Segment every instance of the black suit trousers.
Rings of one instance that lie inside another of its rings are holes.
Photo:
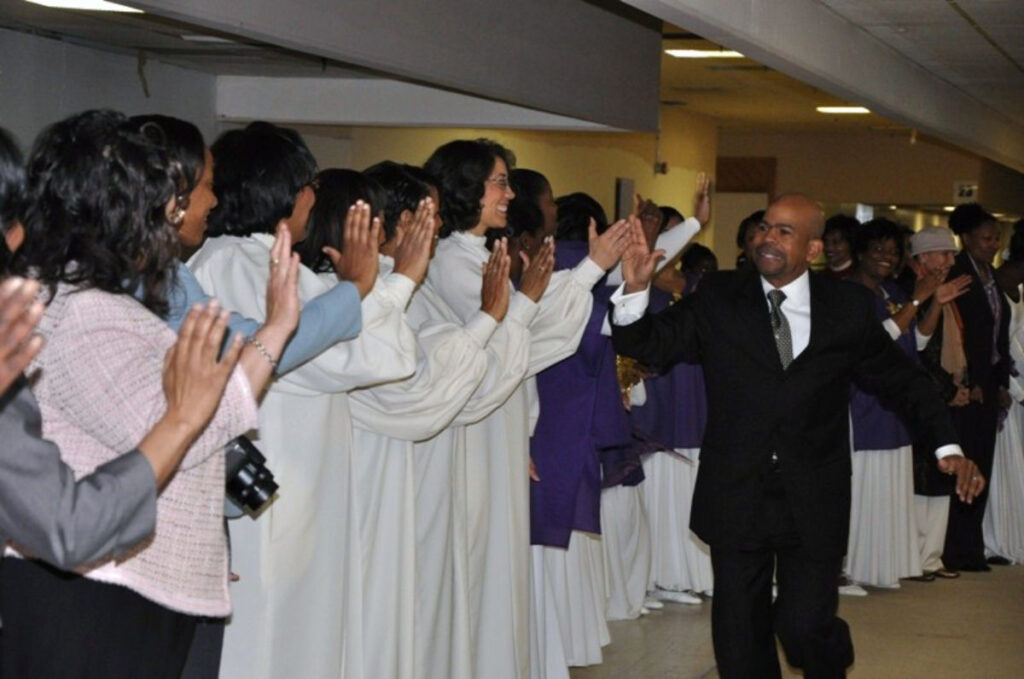
[[[853,662],[853,650],[848,625],[838,617],[838,581],[842,558],[812,559],[801,546],[779,472],[769,469],[765,474],[764,497],[750,536],[735,547],[711,547],[715,584],[712,611],[712,635],[719,675],[724,679],[778,679],[781,675],[774,638],[777,633],[790,664],[803,669],[807,679],[834,679],[844,677],[846,668]],[[774,571],[778,586],[778,598],[772,603],[772,579]]]

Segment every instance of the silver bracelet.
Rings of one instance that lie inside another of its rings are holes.
[[[248,338],[247,342],[256,348],[265,360],[271,365],[272,369],[276,370],[278,366],[278,361],[274,359],[264,344],[254,335]]]

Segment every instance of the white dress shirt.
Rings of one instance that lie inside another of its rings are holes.
[[[805,271],[800,277],[780,288],[787,296],[780,306],[780,310],[785,316],[790,326],[794,359],[804,351],[809,344],[811,314],[809,272]],[[625,283],[610,297],[613,307],[612,322],[616,325],[628,325],[640,319],[644,314],[649,302],[649,286],[640,292],[625,294]],[[949,444],[936,449],[936,457],[941,458],[952,455],[964,455],[958,444]],[[766,305],[771,309],[771,303],[766,294],[776,288],[761,276],[762,288],[764,292]]]

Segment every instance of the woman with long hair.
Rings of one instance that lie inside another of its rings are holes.
[[[167,310],[167,290],[173,279],[176,241],[171,223],[180,212],[174,199],[183,179],[160,147],[132,130],[124,116],[110,111],[88,111],[52,125],[39,136],[28,163],[26,204],[23,221],[26,238],[13,263],[18,272],[31,272],[46,288],[47,308],[39,328],[47,342],[33,365],[45,436],[59,445],[64,458],[80,475],[114,458],[137,442],[164,406],[161,374],[165,355],[175,336],[158,316]],[[286,235],[274,244],[276,262],[266,284],[268,321],[252,345],[246,347],[216,414],[185,456],[175,476],[160,490],[154,536],[127,557],[100,560],[71,575],[58,573],[32,560],[5,559],[0,600],[4,622],[3,670],[7,676],[174,677],[179,675],[198,616],[229,615],[227,546],[222,526],[225,469],[223,444],[256,425],[256,399],[272,373],[268,356],[279,355],[297,320],[298,304],[294,291],[298,260],[289,256]]]
[[[532,375],[576,351],[593,303],[591,288],[618,260],[628,241],[629,231],[624,223],[601,236],[591,235],[589,255],[577,268],[554,274],[554,242],[544,243],[534,257],[526,257],[518,291],[512,294],[508,317],[529,328],[529,362],[502,386],[509,397],[484,419],[464,427],[466,462],[453,491],[464,512],[466,541],[465,562],[472,676],[526,677],[530,670],[529,587],[530,569],[529,528],[529,436],[536,421],[536,396]],[[487,231],[507,227],[507,211],[514,194],[509,181],[511,154],[499,144],[484,140],[459,140],[443,145],[431,155],[424,167],[440,184],[443,236],[424,285],[443,299],[463,323],[478,309],[482,264],[488,260]]]

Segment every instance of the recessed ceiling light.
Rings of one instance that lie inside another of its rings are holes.
[[[819,106],[815,108],[817,112],[825,114],[866,114],[870,113],[870,110],[862,106]]]
[[[736,51],[724,50],[675,49],[667,49],[664,53],[677,58],[744,58],[744,55]]]
[[[948,206],[943,206],[942,210],[946,212],[953,212],[955,208],[956,207],[952,206],[946,205]]]
[[[191,42],[202,43],[227,44],[235,44],[235,41],[223,37],[201,34],[181,34],[180,36],[183,40]]]
[[[889,205],[888,208],[890,210],[897,210],[898,208],[898,206],[893,204],[894,205]]]
[[[26,0],[27,2],[51,8],[80,10],[118,12],[129,13],[143,13],[143,11],[138,9],[102,0]]]

